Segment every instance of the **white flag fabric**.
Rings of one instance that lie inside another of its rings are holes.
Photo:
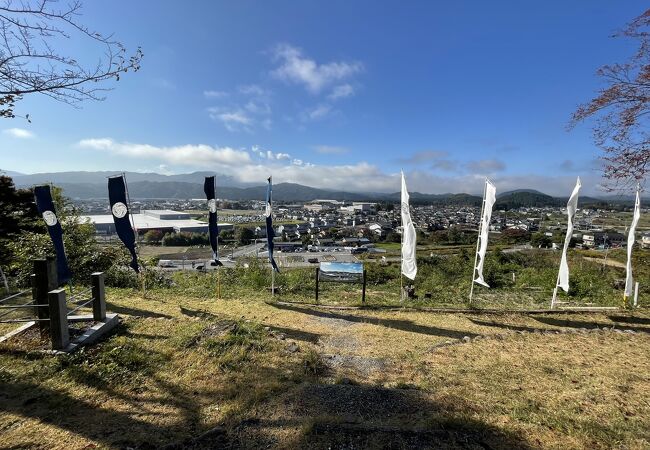
[[[409,197],[403,172],[402,171],[401,176],[402,185],[401,186],[401,220],[402,224],[401,273],[413,281],[417,275],[416,252],[416,232],[410,216]]]
[[[632,271],[632,265],[631,261],[632,251],[635,241],[635,232],[640,216],[640,195],[637,189],[636,195],[635,204],[632,222],[629,231],[627,242],[627,259],[626,272],[625,297],[631,297],[633,293],[634,285]]]
[[[480,244],[478,251],[478,262],[476,268],[475,268],[477,276],[474,282],[475,282],[489,288],[489,285],[484,281],[483,272],[484,260],[488,243],[489,229],[493,205],[496,201],[496,187],[488,180],[486,180],[485,196],[484,200],[483,213],[481,219],[479,234]]]
[[[577,209],[579,195],[579,191],[581,187],[581,182],[579,176],[578,179],[567,204],[567,214],[568,218],[567,229],[559,271],[558,284],[566,293],[569,289],[569,269],[567,259],[567,251],[573,233],[575,216]]]

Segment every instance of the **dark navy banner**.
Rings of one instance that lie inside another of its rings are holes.
[[[109,201],[117,233],[119,237],[131,254],[132,260],[130,265],[136,273],[140,273],[135,247],[136,240],[134,231],[129,217],[129,213],[127,205],[126,184],[123,176],[117,176],[108,178]]]
[[[270,176],[268,179],[268,186],[266,200],[266,207],[265,211],[266,221],[266,226],[267,242],[269,261],[276,272],[280,272],[279,271],[278,267],[273,257],[274,243],[275,232],[274,232],[272,220],[272,179]]]
[[[63,231],[60,223],[56,215],[56,211],[53,203],[49,184],[34,187],[34,194],[38,211],[42,216],[47,226],[56,254],[58,280],[59,286],[71,279],[71,273],[68,264],[63,241]]]
[[[204,191],[206,195],[209,214],[209,228],[208,226],[210,243],[213,253],[213,258],[216,265],[223,265],[219,262],[218,241],[219,230],[218,230],[216,194],[216,186],[215,176],[210,176],[205,178],[204,185]]]

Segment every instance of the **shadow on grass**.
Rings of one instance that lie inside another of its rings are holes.
[[[152,318],[160,318],[171,319],[172,316],[165,314],[154,312],[149,310],[145,310],[117,305],[111,302],[107,302],[107,311],[114,313],[133,316],[135,317]]]
[[[459,331],[416,324],[409,320],[395,319],[383,319],[372,317],[331,312],[291,305],[268,303],[272,306],[279,309],[287,310],[310,315],[322,318],[343,320],[358,323],[365,323],[411,332],[428,335],[442,337],[457,339],[461,339],[466,336],[473,337],[477,336],[477,334],[465,331]]]
[[[535,332],[547,331],[549,329],[543,328],[539,328],[522,325],[516,325],[505,323],[491,321],[478,319],[474,318],[468,318],[471,322],[477,325],[483,326],[494,327],[512,331],[516,331]]]
[[[645,325],[650,325],[650,318],[646,317],[630,316],[617,316],[613,315],[607,317],[614,322],[621,322],[634,324]]]
[[[541,317],[535,317],[535,320],[545,324],[560,327],[575,328],[577,329],[582,328],[593,329],[603,327],[611,327],[612,324],[594,321],[584,321],[565,318]],[[628,330],[643,333],[650,333],[650,327],[636,327],[614,324],[615,329],[624,330],[622,331]]]
[[[205,311],[198,310],[194,310],[180,306],[180,310],[183,315],[190,317],[198,318],[208,320],[215,320],[220,318],[216,315]]]
[[[357,385],[312,384],[297,385],[265,405],[260,405],[251,417],[240,422],[234,433],[227,433],[228,443],[234,448],[248,448],[252,442],[261,447],[304,448],[314,449],[389,448],[415,448],[422,449],[445,448],[510,448],[527,449],[532,448],[523,434],[509,433],[471,417],[472,412],[462,399],[450,399],[443,402],[433,400],[421,391]],[[217,443],[210,437],[185,444],[182,448],[207,448]],[[293,430],[289,441],[277,442],[277,437],[289,430]]]
[[[305,342],[317,343],[321,336],[321,334],[308,332],[300,330],[290,328],[280,327],[271,325],[267,325],[272,331],[285,334],[288,338]]]

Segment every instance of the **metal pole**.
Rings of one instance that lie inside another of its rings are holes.
[[[639,282],[636,282],[635,285],[634,298],[633,303],[633,307],[636,308],[638,307],[638,302],[639,286]]]
[[[471,305],[473,296],[474,284],[474,276],[476,272],[476,267],[478,259],[479,246],[480,242],[482,229],[483,225],[483,214],[485,205],[485,201],[487,186],[487,177],[484,186],[484,190],[482,203],[480,216],[479,221],[480,219],[476,248],[475,255],[475,259],[472,272],[471,281],[471,285],[469,297],[469,302]]]
[[[221,296],[221,291],[220,274],[220,269],[218,265],[217,267],[217,299],[220,300]]]
[[[318,266],[315,270],[315,299],[317,305],[319,301],[319,269]]]
[[[273,297],[275,294],[275,289],[274,285],[275,277],[275,271],[273,267],[271,265],[272,279],[272,285],[271,289],[272,295]]]

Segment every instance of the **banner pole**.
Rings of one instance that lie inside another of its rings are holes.
[[[639,286],[639,282],[636,282],[635,285],[634,297],[633,304],[633,308],[637,308],[638,306],[638,302]]]
[[[133,216],[133,212],[131,204],[130,197],[128,189],[128,184],[126,179],[125,172],[122,172],[121,175],[123,179],[125,188],[125,192],[128,204],[128,208],[130,221],[135,234],[135,240],[134,244],[135,246],[136,256],[139,261],[140,258],[139,254],[138,237],[138,233]],[[142,291],[142,296],[146,299],[146,281],[144,275],[145,266],[143,265],[140,272]]]
[[[273,267],[271,265],[272,279],[272,284],[271,288],[272,296],[276,295],[275,294],[275,283],[274,285],[275,279],[275,271]]]
[[[480,220],[478,232],[476,248],[475,255],[475,259],[472,272],[471,281],[471,285],[469,297],[469,304],[473,303],[472,302],[474,286],[474,278],[476,271],[476,267],[478,259],[479,246],[480,242],[482,229],[483,225],[483,216],[485,205],[485,200],[487,189],[487,177],[484,186],[484,190],[482,203],[480,216],[479,220]]]
[[[221,298],[221,292],[220,273],[220,268],[221,267],[217,266],[217,300],[220,300]]]

